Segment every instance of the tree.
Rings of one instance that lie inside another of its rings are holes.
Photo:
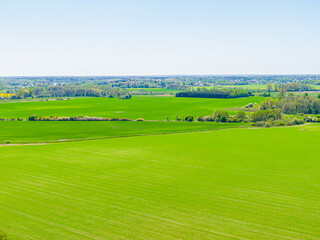
[[[267,92],[272,92],[273,90],[273,88],[271,84],[268,84],[267,87]]]
[[[286,94],[286,90],[284,86],[281,86],[279,90],[279,96],[280,98],[284,98]]]
[[[242,120],[243,119],[247,116],[246,115],[244,111],[239,111],[236,115],[237,118]]]
[[[225,111],[216,111],[213,115],[214,121],[217,122],[226,122],[229,117],[228,113]]]

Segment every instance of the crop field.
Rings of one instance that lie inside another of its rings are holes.
[[[239,107],[244,106],[251,102],[259,102],[264,98],[260,97],[255,97],[231,99],[214,99],[192,98],[158,97],[156,96],[138,96],[128,100],[123,100],[108,98],[77,98],[69,100],[20,102],[16,102],[4,101],[0,103],[0,118],[26,118],[35,114],[39,116],[78,116],[80,115],[94,117],[108,117],[133,118],[131,119],[143,118],[147,120],[166,120],[167,118],[174,119],[178,116],[194,115],[196,117],[200,115],[211,115],[217,109]]]
[[[178,92],[179,90],[172,89],[160,88],[126,88],[126,90],[131,91],[137,91],[142,90],[156,92]]]
[[[7,231],[11,239],[320,239],[320,211],[319,207],[320,191],[320,147],[320,128],[317,124],[297,127],[262,129],[230,129],[206,132],[146,136],[32,146],[9,146],[1,147],[0,167],[1,171],[0,186],[0,226]]]
[[[42,142],[65,141],[92,139],[107,138],[141,135],[152,134],[159,134],[200,131],[222,129],[236,127],[246,127],[250,124],[240,123],[228,123],[202,122],[177,122],[155,121],[136,122],[96,121],[81,121],[77,122],[63,121],[53,121],[49,122],[45,121],[34,122],[26,121],[0,121],[0,127],[1,131],[0,138],[0,144],[11,143],[11,144],[20,143],[33,143]]]

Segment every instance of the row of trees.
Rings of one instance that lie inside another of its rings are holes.
[[[279,84],[275,83],[274,85],[270,84],[267,84],[266,90],[269,92],[278,92],[282,89],[284,89],[289,92],[307,91],[311,91],[315,89],[310,85],[308,84],[303,84],[295,82],[289,82],[291,83],[287,83]]]
[[[76,97],[80,96],[95,97],[104,97],[124,99],[131,99],[131,94],[119,88],[113,88],[102,86],[88,86],[68,85],[63,86],[52,86],[44,87],[24,88],[20,90],[15,94],[11,94],[10,99],[18,99],[32,97],[37,97],[41,98],[50,97]]]
[[[202,88],[201,91],[196,91],[182,92],[176,93],[176,97],[183,97],[202,98],[235,98],[248,97],[253,95],[251,91],[240,89],[226,90],[210,89]]]
[[[57,117],[59,116],[44,117],[33,115],[34,116],[29,116],[27,120],[30,121],[144,121],[144,119],[140,118],[139,118],[135,120],[127,118],[110,118],[94,117],[90,117],[86,116],[86,117],[81,116],[77,117]]]
[[[290,95],[292,96],[286,96],[288,97],[282,99],[280,98],[275,99],[269,98],[261,102],[260,107],[261,110],[274,109],[278,109],[282,112],[286,114],[296,114],[300,113],[307,114],[319,114],[320,112],[320,99],[311,96],[303,95],[298,96],[294,96]]]

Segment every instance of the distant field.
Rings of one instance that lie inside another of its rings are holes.
[[[156,92],[176,92],[180,90],[169,89],[163,88],[126,88],[126,90],[131,91],[137,91],[142,90]]]
[[[203,239],[320,239],[320,213],[319,209],[320,189],[320,147],[320,129],[318,124],[298,127],[262,129],[232,129],[208,132],[176,134],[54,144],[38,146],[20,146],[0,147],[1,154],[0,163],[1,174],[0,183],[0,227],[8,233],[10,239]]]
[[[259,97],[255,97],[231,99],[215,99],[193,98],[160,97],[152,96],[135,96],[131,99],[127,100],[122,100],[111,98],[77,98],[69,100],[59,101],[45,101],[41,102],[37,101],[31,102],[16,102],[4,101],[0,102],[0,118],[25,118],[35,114],[39,116],[52,116],[56,115],[63,116],[77,116],[79,115],[95,117],[116,117],[137,119],[142,118],[150,120],[164,120],[168,117],[175,120],[177,116],[193,115],[196,117],[200,115],[211,115],[217,109],[239,107],[244,106],[251,102],[260,102],[263,98]]]
[[[243,89],[260,90],[266,90],[266,86],[268,85],[250,84],[252,85],[220,85],[210,86],[206,86],[204,87],[209,89],[212,88],[238,88]],[[194,89],[196,89],[199,87],[194,87]]]
[[[0,144],[8,143],[23,143],[46,142],[61,140],[67,140],[104,138],[108,138],[124,136],[142,135],[149,134],[175,133],[179,132],[211,130],[234,127],[249,126],[249,124],[239,123],[226,123],[204,122],[169,122],[161,121],[139,122],[99,122],[94,121],[86,122],[47,122],[43,121],[39,122],[33,122],[25,121],[21,122],[15,121],[0,121],[0,128],[1,132],[0,137]]]

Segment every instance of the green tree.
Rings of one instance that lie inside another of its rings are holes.
[[[273,88],[271,84],[268,84],[267,87],[267,92],[272,92],[273,90]]]
[[[237,118],[242,120],[243,119],[247,116],[246,115],[244,111],[240,111],[238,112],[237,112],[236,116]]]

